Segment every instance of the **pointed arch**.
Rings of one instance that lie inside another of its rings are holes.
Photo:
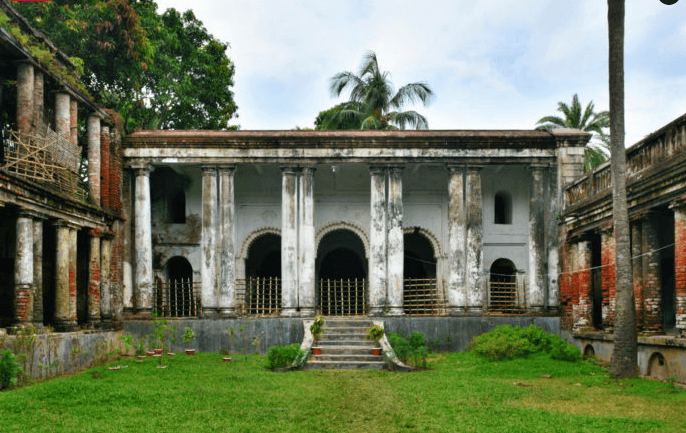
[[[414,233],[420,234],[426,238],[430,242],[433,249],[434,255],[433,259],[437,259],[443,257],[443,253],[439,242],[437,237],[430,231],[421,227],[417,226],[410,227],[406,227],[402,230],[404,235]]]
[[[248,253],[253,242],[262,236],[266,234],[272,234],[281,237],[281,233],[280,229],[272,227],[263,227],[252,232],[246,237],[242,244],[239,255],[236,259],[245,259],[248,257]]]

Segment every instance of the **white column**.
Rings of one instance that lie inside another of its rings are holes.
[[[217,311],[217,262],[216,258],[217,246],[217,169],[213,166],[204,166],[202,169],[202,222],[201,245],[201,295],[202,315],[205,317],[211,317],[215,315]]]
[[[92,113],[88,118],[87,128],[88,146],[88,181],[89,201],[94,204],[99,206],[101,203],[100,176],[101,178],[101,144],[100,140],[101,134],[101,130],[100,117]]]
[[[298,212],[298,205],[297,192],[298,188],[297,175],[297,169],[293,167],[282,167],[282,225],[281,254],[282,289],[282,311],[280,315],[290,317],[296,315],[298,302],[297,296],[298,280],[298,228],[297,224]]]
[[[485,298],[482,275],[483,273],[483,250],[482,239],[483,235],[482,212],[482,199],[480,166],[469,166],[468,170],[466,186],[467,193],[466,198],[466,223],[467,241],[466,260],[467,292],[468,311],[473,314],[478,314],[482,312]]]
[[[42,218],[38,217],[34,217],[33,222],[33,285],[34,289],[33,294],[33,322],[37,329],[41,329],[43,325],[43,271],[43,226],[44,222]]]
[[[100,245],[100,278],[100,314],[102,323],[106,326],[111,324],[112,316],[112,301],[110,287],[111,250],[111,239],[108,237],[102,237]]]
[[[387,270],[388,274],[387,281],[387,296],[389,308],[388,315],[403,315],[403,289],[404,267],[404,239],[402,223],[403,219],[402,184],[402,167],[389,167],[388,198]]]
[[[55,271],[55,310],[54,317],[56,330],[61,331],[71,330],[72,326],[76,325],[75,317],[72,317],[70,310],[70,266],[69,262],[70,256],[70,248],[69,244],[70,238],[70,226],[65,222],[59,221],[55,224],[56,232]]]
[[[306,317],[310,317],[314,315],[315,305],[315,262],[316,254],[314,220],[314,173],[315,169],[312,167],[303,167],[300,178],[299,235],[299,268],[298,272],[299,282],[299,303],[301,316]]]
[[[135,300],[137,313],[150,314],[152,310],[153,292],[152,243],[151,202],[149,177],[152,169],[149,165],[145,164],[135,167],[135,189],[134,220],[135,230],[134,234],[135,252]]]
[[[16,221],[16,244],[15,267],[14,271],[15,293],[14,303],[15,311],[14,319],[19,324],[29,324],[33,319],[34,263],[33,258],[33,222],[30,216],[20,213]]]
[[[61,137],[71,142],[71,124],[70,101],[70,94],[63,92],[59,92],[55,94],[55,132]]]
[[[463,314],[467,304],[467,287],[465,283],[465,243],[466,231],[464,201],[464,167],[454,166],[449,166],[450,176],[448,188],[449,199],[448,210],[448,235],[449,239],[448,264],[448,296],[449,310],[451,315]]]
[[[371,186],[370,194],[371,198],[370,211],[370,218],[371,222],[370,231],[369,278],[369,315],[380,315],[384,312],[387,290],[387,261],[386,257],[387,243],[386,198],[386,169],[381,166],[370,166]]]
[[[32,64],[23,62],[18,64],[17,69],[17,83],[16,106],[16,118],[17,128],[20,133],[29,133],[31,129],[34,115],[34,68]]]
[[[545,211],[545,194],[543,182],[543,167],[538,165],[533,165],[529,168],[531,173],[530,186],[529,219],[529,286],[528,301],[529,307],[533,310],[539,311],[544,309],[547,277],[545,268],[546,264],[545,221],[544,209]]]
[[[219,310],[219,314],[224,317],[235,317],[236,286],[235,233],[235,210],[234,187],[234,174],[235,166],[219,167],[220,187],[220,224],[218,229],[221,233],[221,241],[219,258],[220,264],[219,298],[218,302]]]
[[[101,318],[100,314],[101,308],[100,304],[101,284],[101,272],[100,268],[101,264],[101,246],[100,242],[102,234],[99,230],[90,230],[89,234],[90,238],[89,265],[87,308],[88,322],[94,326],[99,325]]]

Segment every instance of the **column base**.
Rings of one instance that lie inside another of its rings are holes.
[[[296,309],[294,308],[284,308],[281,313],[280,316],[283,317],[297,317],[298,315],[298,313]]]
[[[453,306],[448,308],[448,315],[453,317],[464,316],[466,315],[465,308],[466,307],[460,306]]]
[[[70,321],[56,321],[54,324],[54,330],[57,332],[73,332],[78,330],[78,324],[74,322]]]
[[[130,318],[134,319],[139,320],[148,320],[152,319],[152,310],[153,309],[150,308],[146,309],[137,309],[134,315]]]
[[[469,306],[471,307],[467,307],[467,310],[466,315],[471,316],[479,316],[484,314],[484,311],[482,307],[475,307]]]
[[[236,313],[234,308],[220,308],[218,311],[218,315],[223,318],[233,318],[237,317]]]
[[[405,314],[402,307],[390,307],[388,313],[387,311],[386,316],[401,316],[405,315]]]
[[[376,317],[385,315],[384,314],[384,308],[382,307],[371,307],[368,312],[368,316]]]
[[[302,307],[300,310],[300,316],[303,317],[314,317],[315,315],[315,309],[312,307]]]
[[[211,319],[216,317],[217,315],[217,310],[214,308],[202,308],[201,317],[201,318],[206,319]]]

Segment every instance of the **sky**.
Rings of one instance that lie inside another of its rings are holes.
[[[328,86],[331,76],[342,71],[358,72],[364,54],[369,50],[376,52],[381,70],[389,71],[395,88],[411,82],[427,82],[436,94],[428,106],[406,106],[426,116],[430,129],[534,129],[539,118],[557,114],[558,101],[569,104],[576,92],[583,106],[593,100],[597,112],[609,109],[607,62],[607,2],[603,0],[428,0],[419,1],[392,0],[157,0],[158,13],[171,7],[181,11],[191,9],[215,38],[230,45],[227,52],[236,69],[234,91],[239,117],[231,122],[246,130],[274,130],[312,127],[318,113],[348,99],[332,97]],[[657,0],[630,0],[626,2],[625,75],[626,145],[632,144],[686,112],[686,0],[668,6]]]

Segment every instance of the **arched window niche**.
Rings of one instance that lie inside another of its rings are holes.
[[[172,224],[186,224],[186,200],[185,191],[180,186],[171,191],[168,198],[168,222]]]
[[[494,203],[494,224],[504,225],[508,224],[512,224],[512,200],[511,195],[507,192],[503,191],[499,191],[495,194]]]

